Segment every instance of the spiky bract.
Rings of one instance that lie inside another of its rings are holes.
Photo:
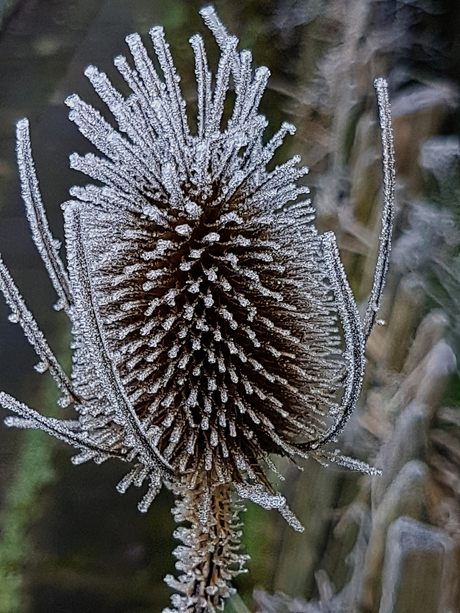
[[[286,132],[294,130],[288,123],[265,147],[261,139],[267,122],[258,112],[258,104],[267,82],[268,70],[260,67],[253,75],[250,52],[236,53],[236,38],[226,37],[213,89],[201,37],[196,35],[190,39],[195,52],[198,89],[198,135],[190,134],[177,79],[161,27],[150,32],[164,76],[161,82],[137,34],[127,38],[138,71],[131,69],[123,57],[114,61],[134,92],[126,101],[97,69],[90,66],[85,73],[117,119],[124,136],[109,126],[99,113],[75,96],[68,99],[71,120],[107,157],[71,155],[71,166],[104,183],[105,187],[72,188],[71,194],[79,200],[66,205],[68,242],[75,243],[72,226],[77,215],[89,270],[92,297],[106,345],[125,393],[152,442],[177,473],[212,471],[220,482],[243,481],[249,477],[266,482],[261,462],[270,452],[293,455],[323,432],[322,414],[339,383],[341,363],[329,357],[338,351],[331,288],[309,201],[282,209],[308,190],[295,183],[307,170],[297,167],[297,157],[270,172],[265,169]],[[222,131],[223,110],[231,76],[236,91],[233,113]],[[77,353],[76,367],[80,374],[88,356]],[[76,378],[77,394],[84,377]]]

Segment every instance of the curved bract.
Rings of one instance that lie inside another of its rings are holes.
[[[267,166],[286,135],[296,129],[286,122],[266,145],[262,137],[268,122],[257,110],[270,73],[266,67],[253,69],[250,51],[237,52],[237,38],[229,35],[210,6],[200,11],[222,50],[216,76],[209,71],[202,37],[196,35],[189,39],[195,54],[198,110],[196,133],[190,130],[175,68],[161,27],[151,29],[152,43],[163,74],[161,79],[137,34],[126,37],[134,62],[134,69],[123,56],[114,61],[132,92],[126,99],[113,86],[106,75],[91,66],[84,72],[119,124],[116,130],[97,111],[74,94],[67,101],[70,119],[102,155],[70,155],[70,165],[99,183],[69,190],[73,200],[64,204],[67,270],[48,227],[34,169],[26,119],[17,124],[17,150],[23,197],[34,240],[59,298],[58,307],[64,308],[72,324],[74,357],[71,379],[64,373],[24,303],[5,266],[0,263],[0,284],[15,321],[20,324],[40,359],[39,372],[49,369],[63,393],[62,405],[73,403],[77,416],[73,422],[46,418],[2,392],[0,404],[18,415],[5,419],[8,426],[42,429],[81,450],[74,463],[117,457],[134,465],[117,487],[120,492],[147,481],[147,491],[138,508],[145,512],[164,483],[177,495],[176,520],[190,522],[190,528],[179,528],[175,535],[185,544],[175,551],[183,576],[166,582],[180,592],[172,598],[176,611],[213,611],[232,592],[230,577],[241,570],[246,558],[235,547],[239,540],[238,499],[250,499],[266,508],[277,508],[296,530],[303,530],[281,496],[274,491],[266,473],[274,469],[269,454],[336,461],[351,468],[373,472],[367,465],[322,449],[341,432],[359,397],[364,371],[364,347],[380,303],[390,248],[394,179],[391,128],[385,81],[377,82],[383,132],[386,200],[379,260],[365,324],[361,323],[332,232],[320,237],[313,223],[314,213],[300,179],[307,173],[298,156],[269,171]],[[223,123],[224,104],[230,87],[235,91],[232,115]],[[336,319],[341,320],[346,350],[341,351]],[[344,390],[341,407],[333,400],[343,384]]]

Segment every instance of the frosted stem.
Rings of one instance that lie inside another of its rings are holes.
[[[385,285],[391,248],[395,202],[395,167],[394,144],[392,126],[391,110],[388,95],[388,86],[386,80],[382,78],[377,78],[374,84],[376,88],[380,119],[383,162],[383,187],[384,205],[382,213],[382,222],[379,243],[379,253],[373,283],[363,324],[364,340],[366,342],[372,330],[377,313],[380,307],[381,298]]]
[[[4,392],[0,392],[0,405],[6,409],[17,413],[19,417],[10,416],[5,418],[4,423],[9,427],[40,429],[70,445],[82,450],[90,452],[96,455],[101,455],[113,457],[124,458],[126,454],[94,444],[86,434],[82,434],[73,431],[73,424],[78,424],[78,422],[71,422],[72,427],[69,427],[69,422],[44,416]]]
[[[365,367],[365,359],[364,352],[365,346],[361,321],[355,300],[340,258],[335,236],[332,232],[327,232],[322,237],[323,248],[327,266],[344,333],[345,343],[345,357],[347,370],[344,393],[338,415],[333,426],[327,431],[324,437],[308,442],[305,449],[315,449],[335,439],[342,430],[350,417],[356,405],[361,391]]]
[[[68,400],[75,397],[71,383],[49,346],[44,336],[26,305],[15,283],[0,256],[0,290],[3,294],[6,302],[11,310],[10,320],[14,323],[19,323],[27,339],[34,349],[40,360],[37,370],[43,372],[49,369],[50,373],[61,391],[64,393]]]
[[[26,211],[34,242],[45,265],[51,281],[59,298],[56,308],[68,308],[72,301],[67,274],[58,252],[59,242],[52,236],[42,201],[32,156],[29,131],[29,123],[26,118],[17,123],[17,143],[16,147],[21,186],[21,194],[26,207]]]
[[[233,501],[233,489],[230,484],[220,485],[210,484],[206,473],[202,473],[198,478],[196,485],[192,488],[185,482],[172,488],[179,498],[173,511],[176,521],[191,523],[189,528],[179,527],[173,535],[183,543],[173,552],[178,560],[177,568],[186,572],[178,579],[170,575],[165,578],[165,582],[180,593],[172,596],[173,610],[168,609],[163,613],[194,613],[215,611],[216,607],[221,610],[224,600],[236,592],[230,585],[232,577],[241,573],[248,556],[242,555],[237,551],[241,535],[238,522],[238,513],[242,508]]]

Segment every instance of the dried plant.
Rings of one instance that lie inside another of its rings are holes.
[[[17,125],[17,152],[23,197],[33,237],[59,298],[56,308],[64,308],[72,324],[74,359],[71,379],[66,375],[48,345],[3,263],[0,267],[0,285],[11,311],[10,320],[19,323],[40,359],[38,372],[49,370],[63,394],[61,406],[73,405],[78,416],[76,420],[49,419],[3,392],[0,404],[18,416],[5,418],[8,426],[41,429],[81,450],[74,463],[115,457],[135,465],[116,487],[119,491],[148,482],[148,489],[138,508],[145,513],[163,484],[176,494],[175,519],[190,524],[174,533],[183,543],[175,552],[182,577],[165,579],[178,593],[172,597],[175,612],[215,611],[233,591],[230,578],[241,571],[247,557],[238,552],[240,499],[250,499],[265,508],[277,508],[296,531],[303,528],[268,479],[267,472],[276,471],[269,454],[328,461],[375,474],[368,465],[323,448],[336,440],[357,403],[365,366],[364,350],[381,301],[390,250],[394,195],[394,164],[390,113],[385,80],[376,81],[382,131],[385,199],[378,260],[371,295],[362,323],[331,232],[319,235],[313,223],[314,211],[303,197],[309,190],[298,182],[308,169],[298,167],[298,156],[268,172],[267,166],[286,135],[296,130],[288,123],[264,146],[262,136],[268,122],[257,111],[270,73],[265,66],[253,71],[250,51],[236,52],[238,38],[229,35],[210,6],[200,11],[223,52],[213,84],[201,36],[189,39],[195,54],[198,101],[197,134],[191,134],[172,58],[161,27],[151,29],[154,48],[165,80],[161,81],[138,35],[126,38],[136,68],[132,68],[123,56],[114,61],[132,92],[126,100],[94,66],[85,74],[118,123],[118,132],[93,108],[74,95],[66,101],[78,129],[104,156],[71,154],[70,165],[103,185],[72,188],[64,209],[67,264],[65,268],[47,222],[34,169],[26,119]],[[235,93],[233,112],[222,132],[224,106],[232,80]],[[339,318],[346,349],[340,349]]]

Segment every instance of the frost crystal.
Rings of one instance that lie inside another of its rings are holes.
[[[103,185],[71,188],[72,200],[64,204],[67,269],[59,257],[59,246],[49,231],[34,169],[26,119],[17,124],[17,150],[22,192],[33,237],[58,296],[57,308],[64,308],[72,324],[74,356],[71,379],[63,371],[27,308],[6,267],[0,259],[0,286],[12,312],[9,320],[20,324],[39,357],[38,372],[49,370],[63,394],[61,406],[73,403],[77,416],[73,422],[48,418],[1,392],[0,404],[17,415],[5,418],[8,426],[42,429],[80,450],[73,463],[116,457],[133,465],[116,488],[123,494],[131,484],[148,488],[138,508],[145,513],[163,484],[176,494],[175,518],[191,525],[175,532],[182,545],[176,549],[177,568],[184,573],[180,578],[166,577],[167,583],[180,593],[172,597],[175,612],[215,611],[232,592],[231,577],[241,571],[247,557],[238,553],[240,499],[249,499],[268,509],[276,508],[296,530],[303,530],[282,496],[275,492],[266,474],[275,469],[269,454],[337,462],[352,469],[373,471],[361,462],[321,449],[341,432],[358,399],[364,372],[364,348],[378,310],[388,264],[394,196],[393,146],[386,82],[376,80],[383,138],[385,203],[377,269],[365,320],[362,324],[331,232],[321,237],[312,223],[314,210],[302,196],[309,191],[298,182],[308,169],[298,167],[298,155],[270,172],[265,168],[286,135],[296,130],[288,123],[264,146],[262,136],[267,123],[257,110],[269,76],[267,67],[253,69],[250,51],[236,51],[238,40],[227,32],[210,6],[200,11],[222,52],[215,78],[209,70],[203,40],[198,34],[192,37],[198,93],[197,133],[190,131],[176,71],[161,27],[151,29],[152,42],[164,77],[162,81],[137,34],[126,37],[136,68],[119,56],[114,62],[133,93],[125,99],[95,66],[84,72],[119,124],[117,132],[98,111],[73,94],[67,101],[70,118],[103,156],[71,154],[70,165]],[[233,113],[221,131],[226,94],[232,86],[236,92]],[[342,353],[336,327],[337,313],[343,328],[345,349]],[[344,391],[340,407],[333,400],[343,382]]]

